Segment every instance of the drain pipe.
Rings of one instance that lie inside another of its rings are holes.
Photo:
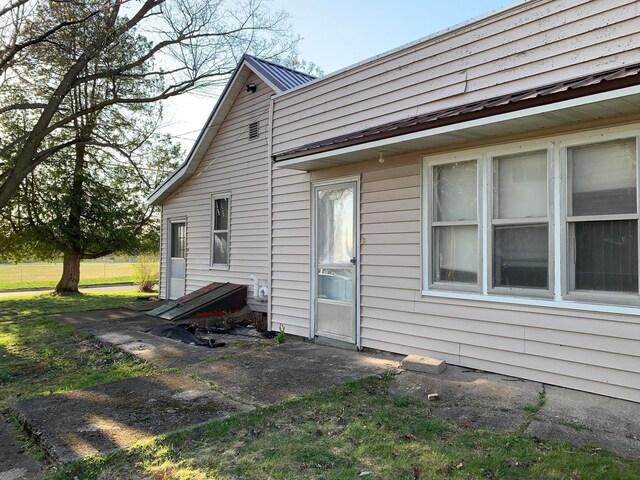
[[[269,301],[268,300],[269,292],[269,287],[267,286],[262,286],[259,291],[259,295],[260,301],[265,302]]]
[[[268,298],[268,287],[264,286],[260,287],[257,277],[254,275],[250,275],[250,279],[253,283],[253,295],[255,300],[259,302],[266,302]]]

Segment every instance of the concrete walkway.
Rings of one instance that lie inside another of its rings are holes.
[[[40,465],[25,448],[17,437],[17,432],[14,431],[4,417],[0,413],[0,480],[31,480],[37,478],[41,475]]]
[[[159,434],[295,398],[348,381],[386,372],[398,373],[390,384],[390,394],[414,396],[426,401],[429,393],[438,393],[440,400],[429,402],[433,416],[471,428],[524,432],[537,438],[567,441],[575,445],[589,445],[610,450],[622,456],[640,458],[640,404],[543,385],[539,383],[450,366],[442,375],[422,374],[400,370],[400,356],[354,352],[315,344],[290,338],[283,346],[262,338],[251,329],[242,329],[234,335],[214,335],[216,342],[225,342],[226,346],[214,349],[198,347],[151,335],[145,331],[161,322],[131,309],[56,315],[56,317],[130,353],[160,366],[176,368],[178,372],[115,382],[77,391],[17,402],[12,409],[51,462],[64,463],[96,454],[105,454]],[[5,465],[0,480],[31,477],[2,477],[14,467]],[[0,458],[6,453],[0,447]]]
[[[147,361],[161,366],[176,368],[181,372],[123,380],[81,390],[20,401],[11,408],[24,428],[37,443],[51,463],[66,463],[98,454],[106,454],[163,433],[196,425],[214,419],[222,419],[241,412],[295,398],[349,381],[398,369],[400,357],[388,355],[373,355],[322,347],[290,338],[285,344],[278,345],[272,340],[265,340],[250,329],[240,329],[241,334],[213,335],[217,343],[225,342],[225,347],[212,349],[194,346],[146,333],[150,328],[167,322],[126,309],[57,315],[53,316]]]

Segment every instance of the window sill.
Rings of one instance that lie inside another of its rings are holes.
[[[229,269],[229,265],[227,264],[213,264],[215,265],[210,265],[209,270],[215,270],[228,271]]]
[[[516,305],[524,305],[529,306],[584,311],[638,316],[638,307],[616,304],[607,304],[589,303],[582,300],[566,299],[559,301],[548,299],[539,299],[521,296],[514,296],[486,295],[474,293],[467,293],[447,291],[429,290],[422,290],[422,298],[439,298],[476,301]]]
[[[470,283],[466,284],[461,282],[434,282],[429,287],[429,292],[463,294],[478,295],[482,295],[482,290],[479,285]]]

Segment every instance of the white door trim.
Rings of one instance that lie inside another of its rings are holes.
[[[172,224],[183,223],[185,226],[185,291],[183,295],[186,293],[186,276],[187,271],[186,266],[187,258],[187,240],[188,236],[187,231],[187,217],[167,218],[167,236],[166,265],[166,277],[165,281],[166,287],[166,298],[171,300],[171,274],[172,230]]]
[[[350,176],[319,180],[310,182],[310,213],[311,217],[310,240],[310,324],[309,339],[315,338],[316,320],[316,293],[317,289],[316,274],[317,269],[316,242],[317,223],[316,212],[316,188],[321,187],[351,183],[355,183],[354,200],[354,217],[355,225],[354,242],[356,263],[354,275],[355,289],[354,307],[355,315],[355,345],[359,350],[361,347],[361,317],[360,312],[361,270],[360,266],[361,262],[361,250],[360,245],[361,241],[360,228],[360,175]]]

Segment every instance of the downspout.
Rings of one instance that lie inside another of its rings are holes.
[[[272,94],[269,101],[268,125],[267,132],[267,152],[268,180],[268,254],[267,277],[267,327],[268,331],[272,331],[272,299],[270,294],[272,283],[272,236],[273,216],[272,212],[273,192],[272,186],[273,174],[272,172],[273,168],[272,156],[273,150],[272,142],[273,130],[274,104],[274,99]]]

